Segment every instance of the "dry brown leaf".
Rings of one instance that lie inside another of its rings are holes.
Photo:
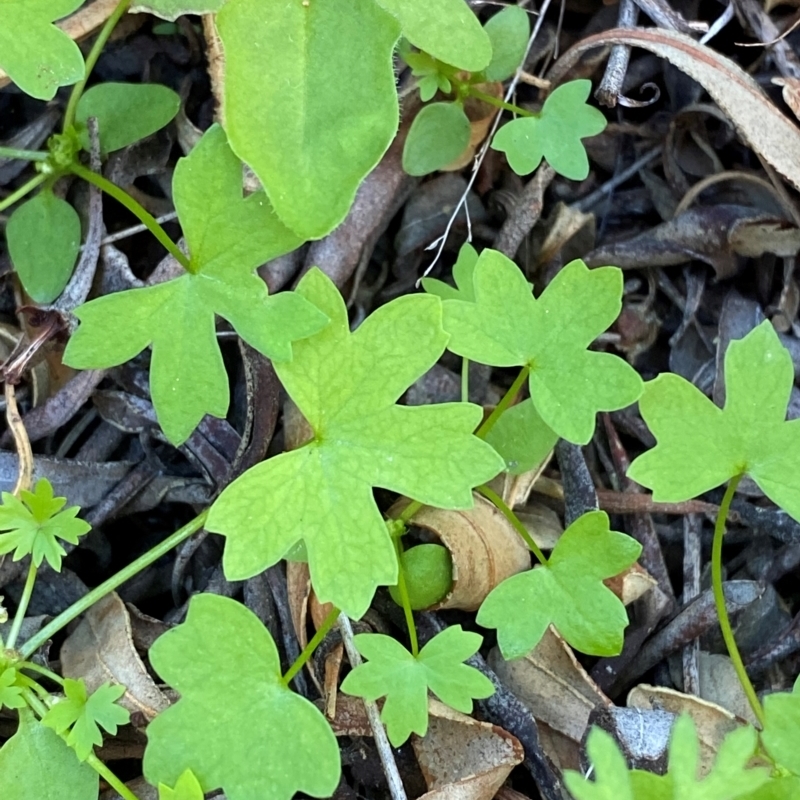
[[[642,567],[638,563],[634,563],[629,569],[618,575],[604,581],[604,583],[626,606],[638,599],[658,584],[656,580]]]
[[[469,97],[464,103],[464,111],[470,122],[470,139],[468,145],[459,157],[449,164],[441,168],[441,171],[459,171],[471,162],[475,154],[476,149],[486,137],[492,122],[498,112],[496,108],[490,104],[477,98]],[[477,90],[501,100],[504,92],[502,83],[496,82],[480,83],[475,86]]]
[[[793,112],[798,119],[800,119],[800,79],[791,77],[773,77],[771,83],[782,87],[782,96],[784,101]]]
[[[335,705],[335,714],[327,717],[334,735],[338,737],[372,737],[373,734],[362,698],[340,693],[337,697]],[[314,703],[319,707],[324,705],[323,700],[318,700]]]
[[[547,220],[547,230],[537,252],[536,261],[538,265],[546,264],[558,255],[562,249],[578,232],[587,227],[590,234],[587,238],[591,241],[590,248],[593,244],[595,233],[595,215],[583,212],[560,201]]]
[[[312,592],[309,567],[306,562],[286,561],[286,570],[288,603],[292,622],[301,650],[308,644],[307,628],[307,622],[309,611],[309,603]],[[324,696],[323,687],[314,665],[313,659],[309,659],[305,666],[315,686],[320,694]]]
[[[553,67],[547,77],[557,86],[586,51],[605,45],[618,44],[643,48],[667,60],[701,85],[728,117],[742,140],[761,156],[796,188],[800,189],[800,131],[768,98],[752,77],[728,58],[682,34],[658,28],[617,28],[584,38],[565,53]]]
[[[429,791],[421,796],[427,800],[491,800],[516,765],[522,762],[524,755],[523,747],[516,738],[504,730],[492,724],[477,721],[448,707],[434,699],[429,699],[429,730],[424,738],[412,736],[412,744]]]

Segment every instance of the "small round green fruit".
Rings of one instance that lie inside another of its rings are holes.
[[[411,608],[415,610],[425,609],[442,600],[450,591],[452,584],[452,562],[450,552],[446,547],[436,544],[421,544],[413,547],[403,552],[401,557]],[[391,597],[399,605],[403,605],[398,586],[391,586],[389,590]]]

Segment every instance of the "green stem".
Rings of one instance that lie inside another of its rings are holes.
[[[73,163],[69,168],[73,174],[93,184],[112,197],[133,213],[180,264],[189,272],[193,272],[189,261],[167,234],[157,220],[132,197],[126,192],[99,174],[90,170],[79,164]]]
[[[527,379],[531,368],[527,365],[523,367],[511,386],[492,412],[483,422],[476,431],[475,435],[480,438],[485,439],[500,417],[511,404]]]
[[[65,114],[62,131],[66,132],[74,126],[77,107],[92,71],[115,26],[127,10],[132,0],[120,0],[114,11],[109,17],[97,37],[85,61],[85,67],[84,78],[74,85],[70,96]]]
[[[465,358],[462,358],[461,383],[461,402],[469,402],[469,359]]]
[[[730,480],[719,508],[714,530],[711,567],[713,593],[721,631],[730,657],[742,686],[755,715],[763,728],[765,720],[763,709],[753,685],[748,676],[741,655],[737,646],[728,614],[724,595],[722,577],[722,549],[726,522],[733,497],[743,475],[738,475]]]
[[[0,213],[15,204],[38,186],[47,180],[47,175],[40,173],[24,184],[11,194],[0,202]]]
[[[544,566],[548,566],[548,560],[543,553],[523,524],[508,505],[504,502],[500,496],[486,485],[477,487],[477,491],[493,503],[498,509],[507,519],[524,541],[528,547],[534,554],[539,562]]]
[[[400,597],[408,632],[412,653],[416,658],[419,653],[418,639],[407,587],[404,572],[402,558],[402,549],[400,541],[400,537],[395,537],[394,542],[398,566],[398,579],[397,586]]]
[[[139,800],[139,798],[125,785],[123,781],[114,774],[93,752],[86,760],[86,763],[94,769],[120,796],[126,800]]]
[[[27,704],[40,718],[44,717],[49,709],[46,703],[34,693],[31,689],[26,688],[21,690],[21,694]]]
[[[40,161],[47,160],[49,153],[41,151],[34,151],[9,147],[0,146],[0,158],[15,160]]]
[[[23,590],[6,644],[6,647],[13,650],[32,595],[37,573],[37,568],[34,563],[32,558]]]
[[[19,670],[23,670],[35,672],[62,686],[64,685],[64,679],[54,672],[31,661],[24,661],[15,665]]]
[[[50,638],[98,601],[133,577],[143,569],[156,561],[201,528],[202,528],[208,513],[207,509],[166,539],[107,580],[92,590],[56,617],[23,645],[19,651],[23,658],[27,659]]]
[[[471,86],[467,86],[467,94],[480,100],[497,108],[510,111],[520,116],[527,117],[535,117],[539,116],[537,113],[525,110],[520,107],[488,94],[476,89]]]
[[[291,681],[308,661],[327,634],[336,623],[340,612],[339,608],[333,607],[322,624],[297,658],[282,677],[281,682],[284,686],[288,686]]]
[[[397,521],[401,522],[404,527],[408,524],[413,517],[424,505],[424,504],[418,501],[411,501],[398,518]]]

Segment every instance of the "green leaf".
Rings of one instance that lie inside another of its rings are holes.
[[[800,749],[797,745],[800,741],[800,678],[798,678],[793,691],[769,694],[764,699],[765,726],[762,735],[762,741],[768,753],[783,767],[800,777]]]
[[[564,774],[564,781],[569,791],[576,800],[635,800],[631,785],[630,776],[625,759],[611,735],[601,728],[593,727],[588,737],[586,748],[592,765],[593,781],[589,781],[577,772],[568,769]]]
[[[82,95],[77,107],[76,120],[81,126],[80,140],[84,149],[90,150],[87,122],[91,116],[98,120],[98,132],[101,150],[105,154],[123,148],[148,136],[164,127],[176,116],[180,106],[180,97],[172,90],[160,84],[132,84],[107,82],[97,85],[89,89]]]
[[[508,6],[492,17],[486,24],[484,28],[490,39],[492,47],[492,60],[483,73],[488,81],[503,81],[512,76],[520,66],[526,50],[530,33],[530,25],[527,11],[517,6]]]
[[[543,157],[557,173],[571,180],[583,180],[589,175],[589,164],[587,155],[581,139],[599,134],[605,129],[607,122],[603,114],[597,109],[585,104],[591,89],[591,82],[585,78],[564,84],[556,89],[547,99],[538,116],[522,117],[505,124],[496,134],[492,143],[493,149],[505,152],[510,166],[518,175],[526,175],[536,169]]]
[[[228,486],[213,505],[205,527],[227,537],[223,563],[226,576],[233,581],[255,575],[280,559],[301,539],[305,541],[314,589],[322,602],[331,602],[355,619],[365,612],[378,585],[397,583],[397,565],[393,544],[371,492],[377,485],[433,506],[465,509],[473,506],[472,488],[494,477],[503,467],[502,459],[484,442],[471,435],[483,415],[476,405],[456,403],[415,407],[396,406],[395,402],[409,386],[436,363],[448,338],[441,327],[441,302],[428,295],[405,296],[380,307],[351,335],[344,301],[333,283],[319,270],[311,270],[302,280],[297,291],[316,305],[333,321],[319,333],[295,345],[293,362],[274,365],[282,383],[313,429],[315,436],[306,446],[270,459],[253,468]]]
[[[130,9],[131,13],[150,13],[169,21],[175,21],[180,15],[195,14],[199,15],[216,12],[223,6],[226,0],[134,0]]]
[[[339,751],[334,735],[320,711],[309,701],[289,690],[281,681],[279,654],[270,634],[253,613],[237,602],[217,595],[201,594],[192,597],[185,623],[162,635],[149,650],[150,661],[160,676],[180,693],[180,699],[149,723],[143,773],[151,784],[175,784],[187,767],[194,772],[204,792],[222,788],[229,800],[288,800],[298,791],[317,797],[328,797],[337,786],[340,772]]]
[[[563,637],[573,648],[590,655],[612,656],[621,652],[624,628],[629,624],[625,606],[602,581],[621,573],[635,562],[641,552],[641,545],[629,536],[609,530],[608,516],[604,512],[594,511],[583,515],[569,526],[559,539],[546,564],[506,579],[489,594],[478,612],[477,621],[481,626],[498,629],[498,643],[504,658],[511,659],[524,656],[536,646],[551,623]]]
[[[174,789],[169,787],[162,783],[158,785],[159,796],[159,800],[204,800],[204,794],[201,786],[191,769],[186,769],[180,776],[175,785]]]
[[[226,318],[245,341],[273,360],[290,360],[293,341],[320,330],[326,317],[296,293],[286,292],[269,297],[265,283],[253,272],[258,265],[299,245],[301,241],[278,220],[262,191],[243,198],[241,165],[228,146],[223,130],[217,124],[208,130],[189,155],[177,164],[173,181],[174,202],[188,243],[192,272],[162,284],[108,295],[80,307],[75,313],[81,323],[65,350],[64,361],[76,368],[105,368],[128,361],[152,343],[150,388],[158,419],[168,439],[177,445],[185,441],[205,414],[225,417],[229,402],[228,380],[215,333],[215,314]]]
[[[56,733],[36,720],[30,711],[21,709],[18,731],[0,749],[0,798],[8,800],[97,800],[99,785],[98,774],[90,767],[78,760],[75,753]]]
[[[589,270],[580,259],[567,264],[535,300],[524,275],[513,262],[497,251],[484,249],[473,272],[474,302],[447,299],[444,303],[444,327],[451,334],[448,349],[466,358],[497,367],[526,366],[530,368],[529,386],[533,404],[544,422],[558,435],[574,443],[587,444],[594,433],[596,411],[620,409],[636,401],[641,393],[642,382],[635,370],[622,359],[611,354],[586,350],[592,341],[612,324],[620,311],[623,285],[622,272],[613,266]]]
[[[428,692],[429,688],[444,703],[463,713],[471,713],[473,699],[483,699],[494,694],[494,687],[490,680],[474,668],[462,663],[477,652],[483,639],[479,634],[463,631],[460,625],[454,625],[439,633],[425,645],[416,657],[393,638],[382,634],[360,634],[355,637],[355,645],[367,662],[357,667],[344,680],[341,687],[343,692],[372,701],[385,696],[381,717],[392,745],[398,747],[406,741],[413,732],[422,737],[426,734],[428,725]]]
[[[457,288],[453,288],[439,279],[423,277],[421,281],[422,285],[426,292],[437,296],[444,300],[453,299],[475,302],[473,281],[474,271],[479,257],[477,252],[471,244],[465,243],[460,249],[457,260],[452,270],[453,278]]]
[[[453,89],[449,77],[441,70],[445,65],[425,52],[413,52],[407,40],[401,39],[398,45],[398,53],[402,58],[412,69],[412,74],[419,79],[417,84],[420,94],[420,98],[423,102],[427,102],[435,95],[438,90],[448,93]]]
[[[434,103],[424,107],[414,119],[405,142],[403,154],[403,168],[410,175],[421,176],[446,166],[457,158],[469,144],[471,130],[469,121],[461,106],[454,103]]]
[[[474,72],[480,71],[489,64],[492,53],[490,40],[475,15],[463,0],[376,0],[377,4],[387,11],[399,21],[404,36],[415,46],[440,60],[463,70]]]
[[[279,217],[303,239],[323,237],[346,216],[361,180],[375,167],[396,133],[398,125],[398,105],[392,56],[400,31],[398,23],[372,0],[315,0],[307,5],[300,2],[283,3],[271,13],[264,13],[263,0],[228,0],[216,16],[216,25],[226,53],[225,124],[234,152],[250,165],[263,184]]]
[[[452,559],[449,550],[440,544],[428,543],[412,547],[402,552],[401,561],[410,607],[415,610],[428,608],[443,599],[451,589],[453,581]],[[402,596],[397,585],[388,588],[391,598],[402,607]]]
[[[0,673],[0,710],[4,707],[11,709],[18,709],[26,706],[26,702],[22,695],[22,687],[17,685],[18,671],[12,667],[8,667]]]
[[[26,292],[38,303],[51,303],[60,295],[70,279],[79,252],[81,240],[81,226],[78,214],[68,202],[55,196],[50,189],[43,189],[36,196],[20,205],[11,215],[6,228],[6,239],[12,262]]]
[[[800,469],[800,420],[785,421],[793,380],[792,360],[769,321],[765,321],[740,340],[731,342],[725,356],[726,403],[722,410],[689,382],[674,374],[664,374],[647,383],[640,404],[641,415],[657,439],[657,446],[637,458],[627,472],[630,478],[653,491],[653,499],[659,502],[678,502],[694,497],[721,485],[736,475],[746,474],[753,478],[766,495],[794,518],[800,521],[800,483],[793,479]]]
[[[56,571],[60,571],[62,557],[67,554],[58,539],[74,544],[78,543],[79,537],[89,532],[92,526],[76,517],[80,510],[79,506],[72,506],[62,510],[67,498],[53,496],[53,488],[47,479],[38,479],[33,492],[22,490],[20,499],[9,493],[3,491],[0,509],[0,531],[7,531],[0,534],[0,556],[13,551],[13,560],[18,561],[30,554],[34,564],[38,568],[44,559]]]
[[[559,437],[541,418],[532,401],[528,398],[506,410],[492,428],[486,437],[486,441],[505,459],[507,472],[516,475],[526,472],[540,465],[553,449]]]
[[[755,792],[741,796],[741,800],[796,800],[800,795],[800,777],[793,775],[782,775],[778,776],[774,776],[755,791]]]
[[[50,100],[54,97],[58,87],[75,83],[84,76],[85,67],[82,55],[76,43],[65,33],[51,23],[70,14],[82,5],[83,0],[0,0],[0,66],[23,92],[37,99]]]

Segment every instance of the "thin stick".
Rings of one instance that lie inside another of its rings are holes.
[[[4,389],[6,404],[6,414],[7,424],[13,436],[19,459],[19,471],[16,483],[13,490],[13,495],[18,496],[22,490],[31,490],[34,464],[30,441],[17,405],[14,384],[6,378]]]

